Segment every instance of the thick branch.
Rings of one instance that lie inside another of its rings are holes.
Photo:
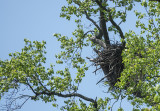
[[[50,93],[56,95],[60,97],[66,97],[64,98],[71,97],[79,97],[87,101],[95,103],[95,102],[96,101],[91,98],[89,98],[78,93],[64,94],[57,93],[53,92],[54,93]]]
[[[64,94],[58,93],[54,91],[49,91],[48,89],[41,92],[39,92],[35,91],[32,87],[28,82],[27,80],[27,85],[28,85],[35,95],[36,96],[31,96],[31,99],[35,99],[40,95],[44,94],[49,96],[53,95],[57,95],[56,96],[65,98],[70,97],[78,97],[90,102],[94,103],[95,108],[97,108],[97,104],[96,100],[93,99],[85,96],[81,94],[77,93]]]
[[[59,97],[65,97],[63,98],[72,97],[79,97],[85,100],[90,102],[95,103],[95,100],[91,99],[93,98],[89,98],[87,97],[82,95],[82,94],[77,93],[63,94],[54,92],[56,91],[51,92],[47,92],[43,91],[44,92],[35,93],[37,94],[33,97],[32,98],[34,99],[38,96],[42,94],[49,95],[47,96],[55,95]]]
[[[94,103],[94,107],[97,109],[97,101],[91,98],[89,98],[83,95],[78,93],[74,93],[66,94],[56,93],[55,91],[51,92],[47,92],[43,91],[44,92],[35,93],[36,95],[30,98],[35,99],[40,95],[44,94],[49,96],[53,95],[57,95],[56,96],[65,98],[72,97],[78,97],[90,102]],[[97,111],[98,111],[99,110],[97,110]]]
[[[100,26],[102,30],[104,38],[106,44],[109,45],[110,44],[108,32],[106,26],[106,21],[104,15],[105,15],[103,11],[101,9],[100,11]],[[102,5],[102,2],[101,3]]]
[[[125,39],[125,38],[121,29],[117,24],[116,21],[115,23],[111,15],[112,14],[109,14],[109,19],[113,26],[115,26],[115,27],[119,32],[121,38],[124,39]],[[95,1],[99,6],[99,7],[109,13],[111,12],[109,11],[111,10],[107,9],[103,6],[102,6],[101,2],[97,0],[92,0]],[[124,42],[124,44],[125,44],[125,43]]]

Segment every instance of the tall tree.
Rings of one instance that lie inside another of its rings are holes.
[[[54,35],[61,44],[62,51],[56,55],[57,60],[56,64],[64,64],[64,62],[70,62],[72,68],[76,69],[76,77],[73,78],[68,67],[63,70],[55,71],[53,65],[46,69],[43,65],[45,64],[46,60],[45,41],[40,42],[36,41],[32,42],[26,39],[24,40],[26,44],[21,52],[11,53],[8,55],[12,58],[10,60],[0,61],[0,98],[8,92],[11,92],[9,103],[7,107],[10,110],[21,108],[25,102],[29,99],[37,101],[37,100],[41,99],[46,102],[53,102],[53,106],[56,107],[57,96],[58,97],[68,98],[64,102],[65,104],[60,110],[76,111],[75,110],[89,111],[112,110],[112,108],[108,107],[108,102],[112,99],[108,97],[104,98],[91,98],[77,92],[80,83],[85,76],[86,72],[89,68],[86,64],[86,58],[90,60],[96,67],[94,72],[96,73],[98,70],[102,70],[105,76],[97,83],[102,82],[107,85],[109,85],[109,92],[113,95],[114,99],[125,98],[125,97],[130,100],[132,105],[137,107],[137,109],[133,108],[134,111],[144,110],[142,111],[156,110],[160,110],[160,76],[159,72],[160,68],[160,31],[159,33],[160,25],[160,5],[159,1],[122,0],[66,0],[69,5],[63,6],[60,16],[70,21],[71,16],[76,16],[75,22],[77,23],[77,28],[73,33],[73,37],[62,36],[61,34],[56,33]],[[135,26],[141,31],[136,33],[134,30],[127,31],[123,30],[121,25],[126,23],[128,11],[134,13],[137,17]],[[91,47],[97,55],[96,59],[82,56],[81,53],[86,47]],[[34,95],[20,95],[16,98],[13,98],[14,94],[22,87],[26,87],[33,92]],[[24,99],[24,102],[19,106],[12,107],[17,98]],[[86,28],[82,25],[85,20],[89,20],[90,27]],[[136,5],[141,5],[146,11],[137,10]],[[146,104],[147,108],[139,109],[142,104]],[[117,42],[112,42],[113,35],[117,38]],[[79,98],[78,102],[75,101],[74,97]],[[87,100],[91,104],[86,104]],[[117,110],[122,111],[121,107]]]

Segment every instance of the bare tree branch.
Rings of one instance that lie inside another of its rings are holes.
[[[29,100],[30,96],[26,95],[22,95],[22,96],[15,98],[13,98],[9,104],[8,109],[7,107],[8,111],[13,111],[19,109],[21,109],[24,104]],[[14,102],[18,99],[23,99],[21,98],[25,99],[23,98],[28,97],[21,103],[23,104],[18,105],[14,105]],[[12,108],[12,105],[16,106],[14,107],[16,108]]]
[[[6,100],[7,100],[5,105],[2,105],[0,109],[0,110],[4,111],[2,110],[7,111],[13,111],[19,109],[21,109],[24,104],[28,101],[31,96],[27,95],[23,95],[23,94],[17,97],[16,96],[18,92],[15,92],[14,90],[10,93],[12,94],[7,95]],[[21,100],[21,102],[17,102],[17,100]]]

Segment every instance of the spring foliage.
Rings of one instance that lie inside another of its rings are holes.
[[[117,37],[120,43],[125,44],[121,55],[124,68],[115,84],[116,89],[111,93],[115,99],[127,97],[126,98],[132,102],[130,103],[134,106],[133,111],[141,111],[160,110],[160,72],[159,74],[160,66],[160,3],[155,1],[125,0],[115,0],[111,1],[103,0],[66,0],[68,5],[62,7],[62,11],[60,17],[70,20],[74,17],[77,24],[77,29],[72,33],[73,37],[68,37],[57,33],[53,35],[61,42],[60,48],[63,50],[55,56],[57,60],[55,64],[63,64],[68,60],[71,64],[72,68],[76,69],[75,78],[72,78],[69,68],[65,68],[64,70],[54,70],[55,65],[50,65],[50,68],[45,68],[44,65],[46,61],[45,41],[40,42],[36,41],[32,42],[24,38],[26,44],[22,51],[9,54],[10,58],[9,60],[0,60],[0,100],[8,92],[20,89],[22,85],[32,91],[33,95],[21,95],[21,98],[28,98],[36,101],[40,99],[46,102],[53,102],[54,107],[59,106],[56,103],[58,97],[68,98],[64,100],[65,105],[60,108],[60,110],[77,111],[91,111],[112,110],[112,108],[108,106],[108,102],[112,99],[108,97],[104,98],[93,99],[81,94],[77,93],[78,87],[89,69],[87,65],[86,60],[81,54],[84,48],[94,48],[98,50],[103,50],[102,44],[96,44],[91,38],[96,36],[95,40],[99,40],[106,45],[111,45],[111,43],[107,41],[112,39],[113,35]],[[135,26],[129,26],[137,28],[139,32],[133,30],[127,31],[121,29],[121,24],[125,24],[127,21],[127,12],[133,12],[137,18],[135,21]],[[82,25],[84,20],[88,20],[93,26],[86,28]],[[146,10],[145,12],[136,7],[137,5]],[[140,108],[144,103],[148,106],[142,109]],[[11,110],[14,109],[11,103],[8,108]],[[120,107],[117,111],[122,111],[124,107]],[[76,102],[74,97],[80,98]],[[136,96],[140,92],[140,97]],[[85,102],[87,101],[91,102],[88,104]],[[116,23],[118,20],[120,23]],[[105,84],[110,84],[106,82]]]

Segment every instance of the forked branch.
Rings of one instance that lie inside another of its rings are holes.
[[[117,26],[117,24],[113,19],[110,13],[110,9],[108,9],[101,5],[103,4],[98,0],[92,0],[95,1],[98,5],[99,7],[109,13],[109,20],[112,24],[114,27],[115,25],[115,27],[119,32],[121,38],[124,39],[125,39],[125,38],[121,29],[119,26],[118,24]]]

